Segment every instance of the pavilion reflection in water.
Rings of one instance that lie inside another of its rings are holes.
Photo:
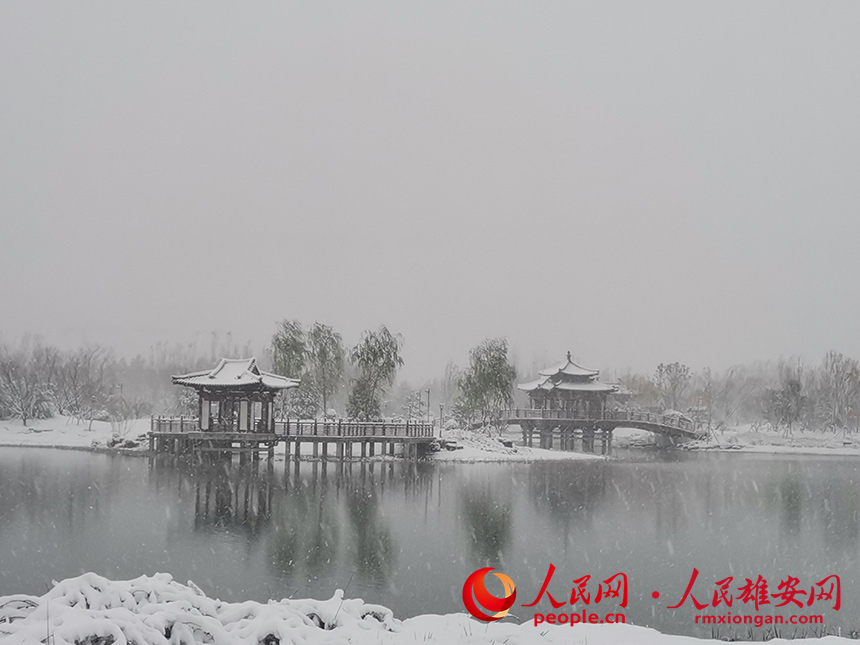
[[[333,565],[333,558],[345,556],[362,579],[382,584],[395,572],[398,549],[390,516],[383,512],[383,506],[398,498],[410,504],[421,504],[428,518],[432,511],[429,504],[435,490],[432,464],[400,461],[358,462],[292,462],[285,468],[275,468],[272,462],[238,464],[231,462],[192,465],[169,457],[156,457],[151,460],[154,486],[178,490],[180,500],[189,511],[193,501],[193,528],[195,532],[244,536],[249,545],[264,543],[272,572],[279,576],[292,577],[301,571],[314,577]]]

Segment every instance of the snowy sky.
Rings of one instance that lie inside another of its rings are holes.
[[[434,376],[449,359],[465,364],[468,349],[487,336],[506,335],[520,361],[561,359],[568,348],[589,367],[652,370],[656,362],[680,360],[698,368],[800,353],[817,362],[828,348],[860,356],[860,3],[856,2],[720,2],[223,3],[1,3],[0,11],[0,334],[7,341],[29,332],[66,346],[89,340],[135,353],[160,340],[204,342],[214,329],[263,346],[281,317],[329,323],[353,343],[361,330],[383,322],[406,337],[407,377]]]

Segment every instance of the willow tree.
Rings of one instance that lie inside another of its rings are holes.
[[[404,364],[400,353],[403,343],[401,334],[392,334],[383,324],[377,331],[365,331],[358,344],[351,349],[349,356],[351,361],[358,370],[358,375],[353,384],[347,407],[347,413],[352,418],[367,420],[381,418],[381,397],[385,387],[392,384],[398,368]]]
[[[279,323],[276,331],[272,338],[270,350],[271,354],[274,373],[297,379],[304,371],[307,355],[306,339],[304,330],[301,323],[297,320],[284,320]]]
[[[341,336],[329,326],[316,322],[306,334],[307,346],[307,368],[314,391],[321,400],[323,413],[327,415],[328,407],[328,398],[337,391],[343,379],[345,359],[345,351]]]
[[[456,411],[469,425],[476,416],[480,418],[481,426],[500,418],[502,410],[510,406],[516,373],[515,367],[508,362],[508,344],[505,338],[485,339],[480,345],[470,350],[470,365],[462,374],[459,381],[460,393],[456,403]]]

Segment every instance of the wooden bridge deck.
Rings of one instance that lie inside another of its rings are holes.
[[[240,431],[233,425],[213,423],[213,430],[201,431],[197,419],[192,417],[159,417],[151,418],[150,451],[179,454],[208,452],[234,454],[267,452],[271,458],[278,443],[286,443],[286,454],[290,454],[292,445],[296,457],[300,456],[302,443],[312,444],[313,456],[328,456],[328,444],[335,444],[338,458],[351,457],[354,444],[360,446],[361,457],[374,456],[379,448],[379,454],[394,455],[394,445],[402,444],[401,453],[407,456],[416,456],[419,446],[431,443],[435,437],[434,424],[418,421],[394,422],[390,421],[362,422],[343,420],[328,421],[289,419],[271,422],[264,428],[259,422],[254,424],[256,431]]]

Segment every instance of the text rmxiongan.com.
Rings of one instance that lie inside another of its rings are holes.
[[[749,615],[733,614],[729,613],[722,615],[696,615],[694,621],[695,624],[727,625],[744,624],[760,627],[767,625],[782,624],[800,625],[815,624],[823,624],[824,620],[823,615],[792,615],[788,616],[774,615]]]

